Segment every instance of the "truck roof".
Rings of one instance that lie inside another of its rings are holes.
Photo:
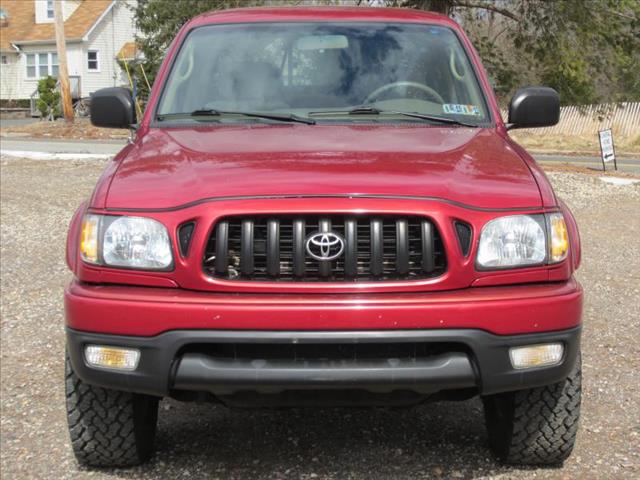
[[[391,22],[426,23],[446,25],[454,28],[458,27],[457,23],[447,16],[436,13],[403,8],[351,7],[328,7],[262,7],[221,10],[204,13],[195,17],[188,23],[189,28],[208,24],[229,23],[271,22],[316,21]]]

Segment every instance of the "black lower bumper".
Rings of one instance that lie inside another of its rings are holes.
[[[215,359],[203,354],[193,353],[183,355],[178,364],[175,374],[174,389],[192,391],[205,390],[217,395],[227,395],[249,390],[264,393],[279,393],[286,390],[325,389],[361,389],[379,393],[388,393],[395,390],[411,390],[424,395],[442,390],[472,387],[476,385],[473,367],[467,355],[459,352],[418,360],[393,358],[388,359],[349,361],[321,360],[298,362],[287,361],[247,360],[243,361]]]
[[[500,336],[477,330],[332,331],[327,332],[297,331],[293,332],[185,330],[167,332],[154,337],[132,337],[90,333],[67,329],[67,346],[74,371],[85,382],[103,387],[158,396],[169,396],[177,391],[208,392],[218,396],[247,391],[262,393],[276,393],[288,390],[341,389],[357,389],[379,392],[407,390],[423,394],[475,387],[481,395],[534,387],[558,382],[567,376],[578,354],[580,342],[580,327],[568,330],[526,335]],[[234,357],[218,358],[207,353],[209,345],[265,345],[285,350],[307,345],[380,345],[404,344],[453,345],[460,347],[449,351],[441,349],[432,355],[416,358],[377,357],[340,359],[317,358],[312,360]],[[89,367],[84,360],[84,347],[91,344],[138,348],[142,354],[136,371],[123,373],[116,371]],[[510,364],[509,347],[561,341],[564,346],[564,357],[559,365],[515,371]]]

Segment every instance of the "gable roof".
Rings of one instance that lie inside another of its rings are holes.
[[[14,51],[12,44],[43,42],[55,42],[55,28],[53,23],[35,24],[35,1],[10,1],[2,2],[2,8],[8,15],[8,25],[0,27],[0,51]],[[86,35],[112,4],[114,0],[82,0],[80,4],[64,23],[65,31],[65,37],[67,41],[80,39]]]
[[[138,50],[135,42],[126,42],[121,48],[116,57],[119,60],[123,59],[126,60],[133,60],[137,57]]]

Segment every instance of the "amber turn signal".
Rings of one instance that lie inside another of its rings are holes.
[[[560,213],[553,213],[548,216],[549,238],[549,257],[550,263],[556,263],[565,259],[567,255],[569,247],[569,239],[567,227],[563,215]]]
[[[80,239],[80,250],[82,258],[85,262],[94,263],[98,263],[98,233],[100,216],[88,214],[83,218]]]

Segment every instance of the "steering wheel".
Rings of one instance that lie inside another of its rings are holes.
[[[433,99],[441,104],[445,103],[442,97],[432,88],[426,85],[417,82],[407,81],[398,81],[381,86],[369,94],[364,101],[363,104],[368,104],[372,103],[384,92],[400,87],[413,87],[426,93]]]

